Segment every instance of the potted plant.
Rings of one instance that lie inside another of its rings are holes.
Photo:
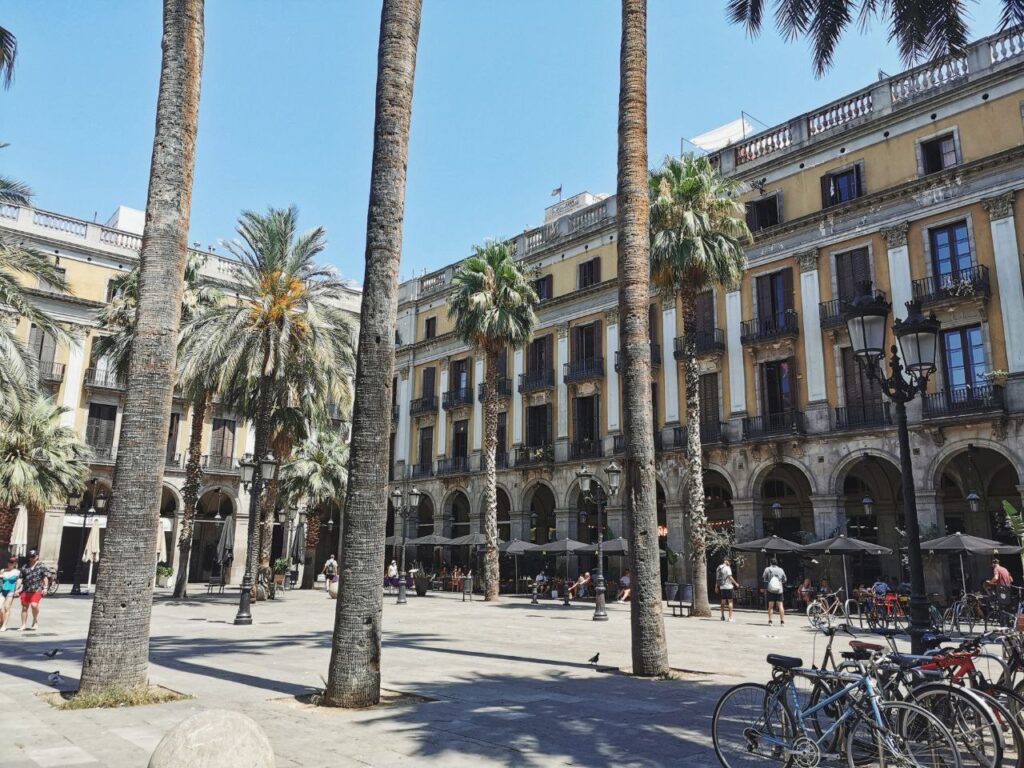
[[[995,369],[982,374],[982,378],[990,384],[1000,386],[1005,386],[1008,378],[1009,374],[1006,370],[999,369]]]
[[[285,576],[289,567],[289,560],[285,557],[279,557],[274,561],[272,566],[274,575],[274,580],[277,585],[283,585]]]
[[[165,563],[161,563],[157,565],[156,574],[156,582],[157,586],[163,588],[168,586],[170,578],[173,574],[173,569]]]
[[[417,570],[414,576],[414,584],[416,595],[422,597],[427,594],[430,584],[430,580],[423,570]]]

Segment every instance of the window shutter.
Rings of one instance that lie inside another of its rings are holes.
[[[753,204],[748,202],[746,205],[746,214],[745,212],[747,226],[752,232],[758,229],[757,223],[756,208]]]
[[[582,263],[577,265],[577,290],[582,289],[584,282],[584,269],[587,263]]]
[[[601,352],[603,348],[602,325],[602,320],[597,320],[593,325],[593,358],[597,358],[602,357]]]
[[[572,400],[572,438],[573,442],[578,443],[580,439],[579,408],[579,398],[574,397]]]
[[[600,395],[596,393],[593,397],[594,408],[593,406],[593,429],[592,434],[595,440],[600,440],[601,435],[600,426]]]
[[[695,325],[696,326],[694,330],[698,333],[712,333],[714,326],[714,299],[712,291],[705,291],[698,295],[696,300]]]
[[[783,309],[787,311],[792,310],[794,306],[793,269],[791,267],[783,269],[781,273],[783,297]]]
[[[425,398],[434,396],[435,388],[435,373],[436,369],[434,367],[430,367],[423,370],[423,383],[421,396]]]
[[[552,440],[552,403],[545,404],[545,430],[546,430],[543,444],[550,444]]]
[[[870,283],[871,277],[868,250],[865,248],[856,251],[851,254],[851,261],[854,297],[860,292],[862,283]]]
[[[757,315],[760,320],[768,320],[773,317],[773,313],[771,291],[771,279],[770,275],[763,275],[756,278],[756,293],[758,305],[757,308]]]
[[[41,348],[43,333],[39,327],[33,324],[30,329],[29,348],[32,356],[38,359],[38,356]]]
[[[854,171],[855,169],[856,189],[856,196],[859,197],[866,193],[864,182],[864,161],[859,161],[855,164]]]
[[[821,194],[821,205],[823,209],[830,207],[833,203],[831,184],[831,174],[825,174],[820,178]]]
[[[574,326],[570,328],[569,343],[570,347],[569,352],[569,357],[571,361],[576,361],[580,353],[581,339],[581,326]]]
[[[55,357],[56,345],[56,340],[51,334],[43,332],[42,343],[39,357],[40,361],[48,365],[53,363]]]
[[[545,346],[545,351],[544,370],[551,370],[554,366],[554,333],[546,335]]]
[[[775,193],[776,202],[777,218],[777,223],[781,224],[784,222],[783,209],[783,194],[781,190]]]
[[[235,438],[235,432],[236,422],[233,420],[224,420],[224,436],[221,456],[225,458],[230,458],[233,454]]]
[[[593,281],[595,285],[601,282],[601,261],[600,257],[594,257],[593,262]]]

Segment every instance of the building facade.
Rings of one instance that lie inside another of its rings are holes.
[[[903,528],[897,439],[890,404],[855,363],[841,314],[865,282],[892,302],[894,317],[906,317],[905,302],[916,298],[941,321],[940,362],[926,395],[908,406],[918,509],[925,537],[956,531],[1004,539],[1002,500],[1020,507],[1024,485],[1024,291],[1021,249],[1024,237],[1024,43],[1019,30],[975,42],[965,57],[921,65],[717,151],[711,158],[723,173],[742,181],[748,221],[755,234],[741,286],[702,295],[697,320],[706,498],[711,523],[743,540],[773,533],[804,540],[846,533],[900,550]],[[514,237],[518,257],[536,274],[541,301],[535,340],[525,349],[507,351],[502,387],[506,406],[499,420],[499,529],[501,537],[541,542],[566,536],[595,542],[594,516],[584,519],[575,473],[582,462],[597,472],[624,449],[621,382],[618,370],[615,198],[584,193],[548,208],[544,224]],[[453,336],[446,299],[456,263],[401,285],[391,444],[391,478],[424,493],[408,535],[469,533],[480,527],[483,360]],[[668,550],[685,553],[687,515],[681,472],[686,414],[681,365],[676,358],[683,332],[679,303],[651,294],[649,317],[658,474],[659,529]],[[857,563],[857,577],[904,578],[898,554]],[[934,589],[950,576],[946,563],[929,555],[927,566]],[[621,499],[611,499],[608,522],[614,535],[624,535]],[[667,579],[690,578],[688,557],[664,568]],[[750,560],[740,572],[748,585],[759,578]],[[834,563],[817,563],[819,577]],[[977,577],[988,565],[972,564]]]
[[[32,299],[69,331],[71,344],[59,343],[21,319],[18,332],[38,362],[41,388],[67,409],[61,420],[81,436],[90,453],[90,474],[77,510],[58,505],[29,517],[29,543],[39,548],[41,560],[61,571],[63,581],[70,581],[80,559],[85,525],[90,525],[93,494],[109,493],[118,444],[124,387],[107,360],[92,351],[100,332],[96,315],[114,296],[111,280],[138,265],[144,214],[122,206],[104,226],[36,208],[0,204],[0,233],[53,258],[68,282],[67,294],[45,285],[28,286]],[[205,420],[202,447],[203,478],[190,560],[189,581],[205,582],[220,568],[215,555],[226,524],[234,527],[234,556],[227,578],[238,582],[244,565],[248,526],[249,497],[240,484],[239,458],[253,451],[254,434],[249,424],[215,398]],[[182,513],[182,496],[192,415],[189,403],[174,395],[161,503],[161,518],[169,565],[177,570],[177,535]],[[233,261],[210,248],[202,252],[204,275],[220,282],[230,299]],[[354,289],[337,298],[357,321],[360,293]],[[105,515],[95,515],[103,531],[106,525]]]

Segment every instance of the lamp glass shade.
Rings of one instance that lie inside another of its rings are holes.
[[[616,495],[620,487],[621,477],[622,471],[613,460],[605,469],[605,473],[607,477],[609,488],[611,495]]]
[[[865,496],[862,500],[863,511],[866,516],[872,516],[874,511],[873,506],[874,502],[871,496]]]
[[[579,482],[580,488],[583,493],[589,493],[591,486],[591,482],[593,475],[586,467],[585,465],[581,465],[580,469],[576,472],[576,476]]]
[[[972,513],[977,513],[980,508],[981,497],[976,491],[972,490],[965,496],[968,503],[969,509]]]
[[[94,507],[98,512],[102,512],[106,509],[108,501],[108,497],[106,493],[101,491],[94,499]]]
[[[241,483],[248,484],[252,483],[255,468],[255,464],[252,458],[251,454],[245,454],[240,461],[240,471]]]
[[[782,510],[782,506],[780,502],[776,501],[771,505],[772,514],[774,518],[777,519],[781,518]]]
[[[899,346],[905,369],[912,374],[921,377],[929,375],[936,370],[937,346],[940,324],[934,316],[926,317],[921,313],[920,302],[907,302],[908,318],[904,321],[896,321],[894,330]]]
[[[394,507],[397,509],[401,508],[403,496],[402,492],[400,488],[395,488],[391,493],[391,498],[393,502]]]
[[[410,506],[417,509],[420,501],[421,493],[415,486],[409,492],[409,500]]]
[[[878,360],[884,353],[885,332],[890,306],[882,294],[872,294],[870,282],[862,282],[859,286],[860,294],[849,303],[843,315],[849,334],[853,351],[856,356],[871,361]]]
[[[587,521],[589,514],[587,509],[583,508],[579,510],[578,516],[580,521],[585,523]]]
[[[268,451],[267,455],[260,461],[260,468],[262,480],[266,482],[272,481],[274,477],[278,463],[273,454],[274,453]]]

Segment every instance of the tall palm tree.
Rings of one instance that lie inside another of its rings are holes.
[[[832,0],[828,2],[811,2],[807,0],[775,0],[775,20],[781,34],[788,40],[807,37],[811,40],[814,67],[818,76],[823,75],[832,65],[836,47],[842,35],[855,19],[863,26],[874,18],[888,22],[890,41],[896,41],[901,56],[908,65],[922,58],[934,58],[965,53],[968,43],[967,8],[962,0]],[[728,15],[733,22],[745,25],[751,35],[759,34],[764,20],[766,0],[728,0]],[[1024,23],[1024,0],[1002,0],[1001,28]]]
[[[187,596],[187,578],[198,493],[203,476],[201,446],[205,417],[215,385],[215,372],[208,367],[192,370],[187,378],[179,374],[176,383],[182,394],[190,403],[191,423],[188,453],[185,469],[186,478],[182,490],[182,518],[178,539],[178,565],[173,596],[179,598]],[[127,379],[131,349],[136,329],[136,314],[140,268],[138,266],[112,280],[114,299],[97,313],[98,327],[107,333],[98,337],[94,343],[95,354],[106,358],[121,381]],[[181,311],[181,323],[188,323],[199,308],[213,306],[223,300],[223,292],[201,273],[207,258],[201,254],[190,252],[186,263]]]
[[[204,0],[164,0],[161,71],[140,268],[135,335],[131,350],[125,400],[106,531],[107,560],[97,582],[79,689],[87,693],[145,688],[148,678],[149,632],[154,574],[153,555],[158,528],[166,439],[169,428],[185,268],[203,54]]]
[[[707,520],[705,515],[700,427],[699,373],[697,365],[696,302],[699,294],[720,285],[730,287],[738,284],[745,266],[744,244],[752,239],[744,218],[744,206],[737,200],[738,183],[719,175],[707,158],[687,155],[681,159],[667,158],[664,165],[650,176],[651,275],[655,285],[672,301],[677,293],[680,297],[684,327],[684,375],[686,410],[687,446],[684,483],[687,490],[690,548],[694,571],[694,614],[700,616],[710,616],[707,585]]]
[[[301,407],[307,413],[326,412],[329,403],[345,400],[352,363],[351,340],[353,332],[349,318],[332,300],[344,287],[333,269],[316,264],[327,243],[322,227],[299,233],[297,208],[269,209],[267,213],[243,212],[236,227],[239,239],[223,244],[238,261],[231,274],[239,297],[235,300],[200,309],[183,330],[180,369],[186,378],[208,370],[217,371],[217,386],[224,404],[250,419],[254,426],[254,456],[263,457],[269,449],[276,421],[283,409]],[[254,584],[259,561],[262,477],[255,472],[250,497],[246,574]]]
[[[623,361],[623,396],[626,449],[624,495],[629,525],[630,557],[634,583],[631,606],[632,661],[634,674],[648,676],[664,675],[669,669],[662,609],[656,499],[656,472],[652,421],[650,348],[648,329],[648,305],[650,292],[647,172],[647,0],[622,0],[622,24],[618,129],[617,231],[620,343]]]
[[[15,35],[4,27],[0,27],[0,83],[5,89],[10,87],[13,80],[15,62],[17,54],[17,41]]]
[[[87,473],[87,452],[72,428],[60,426],[60,417],[66,410],[43,396],[27,402],[13,400],[0,410],[0,550],[7,549],[19,504],[38,512],[55,503],[62,503],[74,491],[79,491]]]
[[[380,438],[390,426],[398,284],[413,89],[422,0],[383,0],[380,27],[374,133],[363,287],[355,385],[349,483],[346,500],[340,580],[325,703],[332,706],[361,707],[378,704],[380,696],[381,623],[387,500],[387,441]]]
[[[497,432],[499,355],[506,354],[508,349],[519,349],[530,341],[537,319],[534,309],[539,299],[529,276],[515,259],[513,246],[506,242],[488,242],[463,263],[452,279],[453,291],[449,298],[448,317],[453,318],[456,336],[485,356],[485,376],[483,396],[484,442],[482,458],[485,480],[483,509],[485,544],[484,576],[485,600],[497,600],[499,593],[499,563],[497,522],[496,467],[495,461]]]

